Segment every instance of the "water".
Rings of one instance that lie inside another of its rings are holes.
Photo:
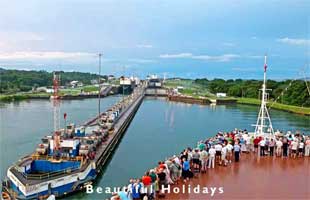
[[[212,136],[219,131],[227,131],[237,128],[252,130],[251,124],[256,122],[258,107],[254,106],[243,105],[217,106],[213,107],[170,102],[163,99],[156,99],[148,98],[145,99],[114,154],[104,173],[98,180],[96,186],[106,187],[123,186],[132,177],[139,177],[148,169],[155,166],[158,161],[179,152],[185,147],[195,145],[197,141]],[[1,177],[2,179],[8,166],[22,156],[32,151],[42,136],[48,134],[52,129],[52,108],[49,101],[30,101],[16,104],[9,104],[1,105]],[[97,110],[97,99],[88,99],[84,100],[64,101],[62,111],[68,113],[68,121],[72,120],[80,123],[95,115]],[[276,110],[272,110],[271,113],[273,124],[275,129],[287,130],[298,130],[309,133],[310,131],[310,118]],[[70,199],[106,199],[109,195],[93,193],[93,194],[78,193],[67,198]],[[109,97],[102,100],[102,104],[105,108],[117,101],[121,97]]]

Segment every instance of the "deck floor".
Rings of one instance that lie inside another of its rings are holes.
[[[165,199],[237,199],[263,199],[267,200],[272,199],[279,199],[283,200],[290,199],[310,199],[310,157],[291,159],[293,158],[260,157],[253,154],[242,154],[241,159],[239,163],[233,163],[227,167],[215,166],[215,168],[208,170],[206,174],[201,174],[184,184],[186,185],[190,184],[192,188],[198,185],[202,187],[224,187],[224,194],[215,194],[212,198],[210,194],[201,194],[185,193],[173,194],[175,193],[166,194]],[[183,182],[176,185],[180,188]]]

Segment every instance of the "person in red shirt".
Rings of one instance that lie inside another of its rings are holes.
[[[154,188],[152,188],[152,178],[150,176],[148,170],[142,178],[142,182],[144,186],[144,190],[143,193],[144,193],[149,197],[153,192]]]
[[[253,140],[254,146],[254,152],[258,152],[258,145],[260,141],[261,140],[257,137]]]

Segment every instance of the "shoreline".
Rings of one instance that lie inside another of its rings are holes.
[[[213,103],[217,105],[231,105],[236,104],[253,105],[260,106],[261,102],[261,101],[257,99],[247,98],[217,98],[213,100],[210,98],[204,97],[204,98],[192,96],[182,95],[175,96],[173,95],[168,97],[169,101],[180,102],[192,104],[209,105]],[[306,116],[310,116],[310,108],[291,105],[288,105],[275,102],[268,102],[268,105],[272,105],[271,109],[279,110],[295,114]]]
[[[20,101],[27,100],[38,100],[36,99],[48,100],[51,96],[46,94],[45,95],[31,94],[14,94],[12,95],[0,95],[0,102],[7,103]],[[310,116],[310,108],[306,107],[302,107],[278,103],[268,102],[268,104],[273,104],[272,109],[278,110],[294,114],[305,116]],[[238,104],[259,106],[261,102],[257,99],[245,98],[228,98],[226,99],[218,98],[213,101],[218,103],[215,105],[231,105]],[[168,96],[167,99],[173,102],[181,102],[190,104],[211,105],[212,101],[208,98],[201,98],[190,96],[182,96],[174,97]],[[89,95],[66,95],[62,97],[62,100],[73,100],[93,98],[97,98],[99,96],[96,94],[91,94]],[[110,96],[115,94],[109,94],[105,96]]]

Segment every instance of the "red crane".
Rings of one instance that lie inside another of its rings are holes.
[[[51,97],[52,102],[53,100],[54,120],[54,131],[53,138],[54,140],[53,145],[54,155],[56,155],[59,149],[60,145],[60,134],[61,136],[60,129],[60,97],[59,93],[60,79],[60,72],[54,72],[53,75],[53,94]]]

